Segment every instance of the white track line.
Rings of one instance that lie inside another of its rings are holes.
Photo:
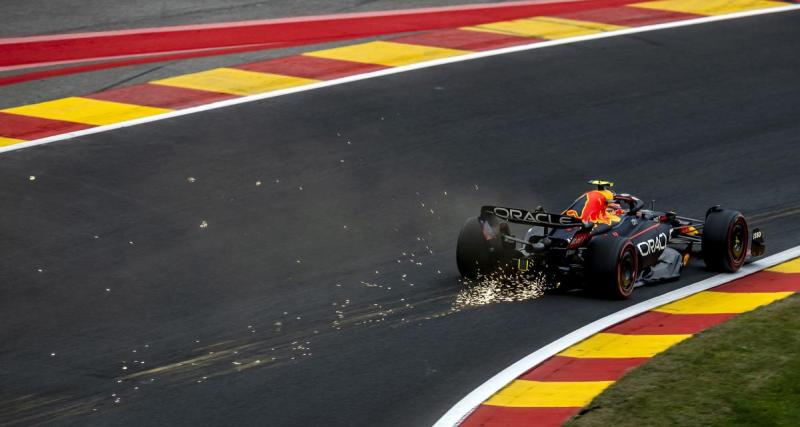
[[[582,327],[558,339],[530,354],[494,376],[463,398],[435,423],[433,427],[446,427],[457,426],[480,404],[488,399],[506,385],[537,365],[567,348],[613,325],[660,306],[738,279],[800,256],[800,245],[745,266],[739,272],[732,274],[720,274],[696,283],[683,287],[621,310]]]
[[[529,44],[473,53],[403,66],[321,82],[218,102],[128,121],[86,129],[25,142],[0,148],[0,153],[71,139],[78,137],[172,118],[285,95],[313,90],[347,83],[447,64],[511,53],[613,37],[672,28],[696,25],[752,16],[785,12],[800,9],[800,4],[781,7],[741,12],[732,14],[706,17],[682,21],[672,22],[576,37]]]

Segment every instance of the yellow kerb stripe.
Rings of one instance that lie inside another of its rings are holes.
[[[516,380],[484,402],[485,405],[512,407],[581,407],[591,402],[592,399],[614,382],[612,381],[560,382],[546,382],[522,380]]]
[[[768,304],[780,299],[785,298],[793,294],[793,292],[747,293],[735,293],[704,291],[674,302],[662,306],[654,310],[660,312],[678,314],[708,314],[741,313],[750,311],[760,306]]]
[[[655,1],[631,4],[630,6],[651,9],[666,10],[670,11],[706,15],[721,15],[751,10],[778,7],[788,5],[785,3],[775,1],[755,0],[667,0],[665,1]]]
[[[172,110],[158,108],[76,97],[66,98],[2,110],[3,112],[28,116],[86,124],[93,125],[105,125],[169,112]]]
[[[24,140],[16,139],[14,138],[0,137],[0,146],[7,146],[16,144],[22,142],[24,142]]]
[[[383,41],[375,41],[366,43],[329,49],[306,53],[303,55],[322,58],[380,65],[392,67],[466,54],[468,51]]]
[[[556,39],[573,37],[623,29],[627,27],[594,22],[548,17],[537,17],[508,21],[499,22],[461,28],[465,30],[488,32],[516,36],[541,38],[546,39]]]
[[[263,73],[229,68],[219,68],[210,70],[168,78],[151,82],[155,84],[215,92],[244,96],[258,94],[318,82],[314,80],[267,73]]]
[[[800,273],[800,258],[796,258],[796,259],[789,261],[767,269],[767,271],[785,273]],[[800,280],[800,278],[797,279]]]
[[[651,357],[684,340],[692,336],[688,334],[672,335],[636,335],[605,333],[598,333],[577,344],[570,347],[563,351],[558,355],[579,358],[626,358]]]

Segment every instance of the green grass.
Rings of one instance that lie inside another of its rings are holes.
[[[788,298],[734,318],[675,346],[631,372],[600,395],[580,414],[566,424],[571,427],[590,426],[800,426],[800,294]]]

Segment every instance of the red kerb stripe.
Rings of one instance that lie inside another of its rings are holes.
[[[644,8],[628,7],[619,7],[595,9],[559,14],[556,16],[564,18],[594,22],[598,22],[616,25],[632,27],[650,25],[681,20],[693,19],[701,17],[700,15]]]
[[[178,109],[201,105],[238,97],[234,95],[152,84],[140,84],[127,87],[100,92],[86,96],[88,98],[140,105],[171,109]]]
[[[460,425],[460,427],[529,427],[533,426],[540,427],[554,427],[559,426],[565,421],[578,412],[581,408],[576,407],[572,408],[529,408],[503,407],[484,405],[479,405]]]
[[[385,69],[387,67],[377,65],[299,55],[234,66],[236,68],[259,72],[271,73],[319,80],[328,80]]]
[[[553,357],[524,374],[519,379],[535,381],[615,381],[622,377],[626,372],[646,362],[649,358],[576,358],[560,356]]]
[[[454,29],[443,30],[426,32],[403,37],[391,40],[397,42],[445,48],[475,51],[488,50],[517,45],[534,43],[542,40],[534,38],[510,36],[506,35],[484,32]]]
[[[27,64],[129,55],[179,51],[272,43],[296,45],[308,44],[311,39],[317,42],[347,38],[358,38],[386,34],[458,27],[538,15],[548,15],[624,4],[631,0],[595,0],[591,1],[535,1],[405,10],[283,19],[129,30],[0,39],[0,49],[4,53],[0,58],[0,67]]]
[[[783,273],[767,271],[762,271],[712,289],[712,291],[723,292],[796,292],[800,291],[800,274]]]
[[[30,140],[86,129],[94,126],[69,122],[39,118],[0,112],[0,136],[11,138],[26,140]]]
[[[736,314],[674,314],[650,311],[629,319],[609,328],[605,332],[624,334],[654,335],[663,334],[694,334],[726,321]]]

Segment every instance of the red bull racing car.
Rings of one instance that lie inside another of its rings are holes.
[[[482,206],[480,216],[468,219],[459,234],[457,246],[457,265],[462,276],[471,279],[511,269],[523,274],[543,274],[554,276],[558,282],[567,285],[596,289],[614,298],[628,298],[637,285],[676,279],[693,254],[700,254],[708,269],[724,272],[736,272],[749,258],[763,255],[765,250],[763,234],[759,229],[750,230],[742,213],[717,206],[708,209],[704,220],[683,217],[673,213],[646,209],[643,201],[629,194],[611,192],[612,182],[593,179],[596,189],[583,194],[568,208],[560,214],[549,213],[540,208],[531,211],[499,206]],[[521,239],[512,234],[509,223],[526,225],[530,228]]]

